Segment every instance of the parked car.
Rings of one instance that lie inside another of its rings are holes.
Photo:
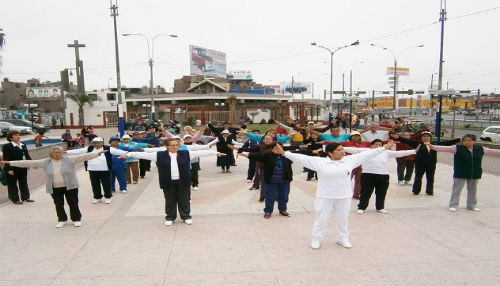
[[[33,125],[33,130],[38,133],[41,132],[46,132],[50,130],[50,128],[44,125],[32,122],[28,120],[24,119],[6,119],[2,121],[4,122],[8,122],[18,126],[23,126],[30,127],[30,129]]]
[[[31,134],[32,132],[32,131],[31,127],[23,126],[18,126],[11,123],[2,121],[1,123],[0,121],[0,127],[7,128],[8,128],[8,131],[18,131],[22,133],[23,134]]]
[[[9,131],[9,127],[7,126],[0,125],[0,136],[1,136],[5,137],[6,135]]]
[[[214,60],[209,56],[207,54],[206,50],[198,48],[193,48],[192,51],[191,60],[191,64],[194,65],[198,66],[199,69],[203,72],[207,71],[214,70],[215,66],[214,65]]]
[[[480,139],[485,141],[494,142],[500,142],[500,126],[490,126],[484,130],[483,131],[481,134]]]

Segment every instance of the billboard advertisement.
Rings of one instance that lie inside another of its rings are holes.
[[[409,74],[410,69],[408,68],[397,67],[396,70],[396,74],[402,76],[408,76]],[[387,75],[393,76],[394,74],[394,67],[388,67],[387,70]]]
[[[222,78],[226,78],[226,54],[222,52],[212,50],[204,48],[197,46],[191,45],[189,46],[190,54],[190,75],[199,75],[217,77]]]
[[[252,80],[252,76],[251,71],[247,70],[239,70],[237,71],[229,71],[227,77],[228,79],[243,80]]]
[[[295,82],[294,80],[293,85],[293,94],[296,95],[311,95],[312,97],[313,91],[313,83],[311,82]],[[290,95],[292,94],[292,82],[281,82],[280,87],[280,92],[281,94]]]
[[[26,98],[50,97],[59,97],[61,94],[61,88],[59,87],[27,87],[26,90]]]

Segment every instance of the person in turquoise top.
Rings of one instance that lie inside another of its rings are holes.
[[[330,130],[330,132],[321,133],[320,138],[320,140],[325,141],[345,141],[349,140],[350,136],[350,133],[348,133],[340,134],[340,130],[338,126],[333,126]]]
[[[134,184],[138,184],[139,174],[139,159],[132,157],[128,157],[126,160],[126,179],[128,184],[132,183],[132,178]],[[124,135],[122,138],[122,142],[117,146],[119,147],[138,148],[136,149],[143,148],[147,148],[149,144],[145,143],[140,143],[132,141],[131,142],[131,137],[128,135]],[[132,176],[130,175],[130,171],[132,172]]]
[[[286,136],[278,135],[276,133],[274,129],[269,129],[264,135],[260,134],[255,134],[251,132],[248,132],[245,130],[240,131],[241,134],[244,134],[252,140],[254,140],[260,143],[263,137],[263,136],[268,134],[272,136],[276,139],[274,140],[282,143],[284,143],[283,144],[290,140],[291,138],[295,133],[296,132],[293,132]]]

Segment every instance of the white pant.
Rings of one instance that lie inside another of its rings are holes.
[[[347,198],[339,199],[316,198],[315,203],[315,219],[313,227],[312,238],[316,240],[321,240],[325,229],[328,224],[329,219],[333,209],[335,209],[336,223],[336,227],[338,235],[338,240],[343,241],[348,240],[348,217],[350,210],[352,197]]]

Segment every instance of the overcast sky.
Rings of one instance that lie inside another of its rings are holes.
[[[177,34],[178,38],[159,37],[155,42],[154,69],[155,83],[171,89],[174,80],[189,73],[189,43],[227,53],[227,70],[251,70],[255,81],[264,84],[278,84],[293,77],[297,81],[313,81],[316,97],[329,87],[330,56],[328,52],[309,44],[314,41],[332,49],[360,40],[360,45],[339,51],[334,57],[334,90],[342,90],[342,72],[346,73],[346,88],[348,88],[349,70],[353,71],[353,90],[389,90],[386,68],[393,65],[393,56],[387,51],[370,46],[371,43],[387,47],[398,55],[398,66],[410,68],[410,76],[401,77],[400,89],[427,90],[431,82],[431,75],[438,72],[440,33],[439,15],[440,0],[346,0],[304,1],[286,0],[248,1],[226,0],[200,1],[120,0],[119,4],[118,31],[120,35],[124,33],[142,33],[149,37],[162,33]],[[0,27],[6,35],[1,76],[13,81],[25,81],[30,78],[57,81],[61,69],[75,66],[74,49],[66,47],[76,39],[88,45],[79,52],[84,63],[86,88],[90,90],[116,86],[113,28],[109,0],[0,0]],[[447,6],[448,18],[445,27],[443,86],[457,89],[478,89],[500,93],[500,10],[500,0],[451,0]],[[149,83],[148,53],[145,40],[139,37],[120,37],[119,42],[122,84],[129,87],[141,87]],[[457,17],[494,8],[494,10],[465,17]],[[422,44],[426,46],[399,52],[406,48]]]

